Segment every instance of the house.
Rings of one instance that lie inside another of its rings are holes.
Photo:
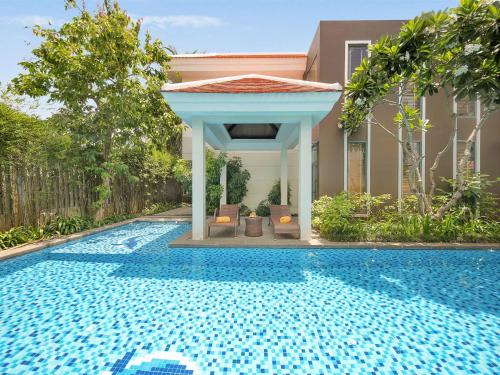
[[[308,53],[253,53],[176,55],[172,57],[171,67],[175,74],[171,77],[175,81],[188,86],[208,79],[216,85],[224,81],[224,77],[236,77],[248,74],[256,74],[285,80],[289,79],[314,82],[344,84],[348,82],[355,69],[369,53],[368,46],[384,35],[396,34],[405,20],[367,20],[363,21],[321,21],[313,38]],[[315,199],[322,195],[330,195],[345,191],[352,193],[368,192],[374,195],[388,193],[397,199],[411,193],[402,148],[394,138],[368,120],[366,126],[349,136],[337,126],[342,100],[341,98],[326,115],[312,128],[310,164],[311,170],[310,198]],[[459,102],[449,99],[443,94],[418,99],[409,93],[403,93],[406,103],[420,108],[421,116],[437,126],[418,135],[415,141],[422,156],[421,169],[426,171],[437,153],[446,145],[452,127],[457,126],[457,132],[450,148],[443,156],[435,175],[450,178],[455,175],[459,156],[463,151],[466,137],[479,117],[481,109],[479,102]],[[226,149],[230,156],[236,155],[241,157],[244,165],[252,175],[249,185],[249,192],[243,203],[253,209],[265,198],[273,183],[281,176],[287,176],[292,188],[292,211],[300,211],[299,147],[290,148],[285,151],[256,146],[253,150]],[[468,168],[495,177],[499,175],[500,128],[494,125],[499,123],[500,115],[495,115],[481,131],[473,147],[473,156]],[[392,124],[395,113],[393,108],[378,106],[373,115],[381,122]],[[183,156],[189,160],[193,154],[190,128],[183,136]],[[265,145],[262,134],[255,137],[256,144]],[[242,137],[251,138],[252,130],[241,127],[241,132],[250,131]],[[454,110],[458,115],[455,125],[449,114]],[[429,188],[428,176],[423,175],[425,186]],[[230,124],[226,124],[225,130],[231,138],[230,129]],[[282,162],[286,151],[286,165]]]

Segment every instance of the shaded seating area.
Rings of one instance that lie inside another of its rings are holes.
[[[222,206],[214,211],[214,215],[212,220],[208,224],[208,236],[210,237],[212,227],[213,228],[234,228],[234,237],[238,236],[237,235],[237,228],[240,224],[239,205],[235,204],[227,204]]]
[[[311,241],[312,153],[312,130],[330,111],[340,97],[342,87],[337,83],[329,83],[315,82],[257,74],[241,75],[178,83],[169,83],[162,88],[162,94],[172,109],[192,130],[192,240],[201,241],[205,240],[206,217],[206,160],[205,156],[207,142],[213,149],[224,152],[253,151],[276,151],[280,153],[282,191],[287,191],[288,151],[297,148],[298,152],[298,206],[300,226],[295,223],[274,223],[275,234],[296,233],[300,227],[300,239],[304,241]],[[231,226],[237,235],[237,227],[234,219],[227,223],[210,223],[210,228]],[[221,173],[221,185],[226,186],[226,173]],[[225,189],[220,203],[227,202]],[[282,197],[282,204],[287,203],[286,192]]]
[[[269,225],[271,226],[274,237],[276,238],[276,235],[296,235],[299,239],[300,235],[300,225],[292,219],[289,207],[286,205],[271,205],[270,210]]]

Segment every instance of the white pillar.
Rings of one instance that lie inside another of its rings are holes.
[[[280,176],[281,184],[280,188],[281,200],[281,205],[287,205],[288,199],[288,151],[286,147],[282,147],[280,157],[280,172],[281,170]]]
[[[224,205],[227,204],[227,164],[224,164],[224,165],[221,170],[220,181],[220,185],[221,185],[223,189],[222,194],[220,201],[220,205]]]
[[[206,215],[205,202],[205,134],[203,120],[199,119],[193,119],[192,124],[192,240],[203,240],[205,236]]]
[[[300,238],[303,240],[310,240],[311,236],[311,214],[312,192],[312,155],[311,118],[305,118],[300,121],[299,138],[299,212]]]

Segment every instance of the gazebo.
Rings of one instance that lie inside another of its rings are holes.
[[[206,231],[205,186],[205,143],[210,144],[214,149],[224,151],[261,150],[281,150],[281,204],[287,204],[287,150],[295,148],[298,144],[299,152],[299,188],[298,207],[301,240],[309,240],[311,236],[312,166],[311,132],[313,127],[329,113],[341,94],[341,86],[337,83],[331,84],[291,79],[263,75],[252,74],[181,83],[167,84],[162,88],[162,94],[170,106],[192,130],[192,240],[204,240]],[[225,187],[225,170],[221,177],[221,184]],[[225,192],[221,202],[225,202]]]

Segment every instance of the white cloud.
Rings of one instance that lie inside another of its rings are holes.
[[[216,17],[199,15],[173,15],[171,16],[146,16],[140,17],[136,16],[132,16],[132,18],[137,19],[141,18],[143,25],[147,25],[163,29],[166,27],[191,27],[195,28],[214,27],[224,25],[221,19]],[[65,21],[60,19],[55,19],[49,16],[33,15],[26,15],[24,16],[0,16],[0,25],[19,25],[29,27],[36,25],[47,26],[61,26]]]
[[[175,15],[171,16],[149,16],[137,17],[142,19],[142,24],[147,25],[154,26],[160,28],[164,28],[169,26],[174,27],[192,27],[197,28],[210,27],[214,27],[221,26],[223,23],[221,19],[216,17],[199,15]]]
[[[46,26],[52,25],[53,26],[58,25],[63,23],[63,20],[58,20],[48,16],[32,15],[28,15],[24,16],[0,16],[0,24],[7,25],[18,25],[30,27],[35,25]]]

